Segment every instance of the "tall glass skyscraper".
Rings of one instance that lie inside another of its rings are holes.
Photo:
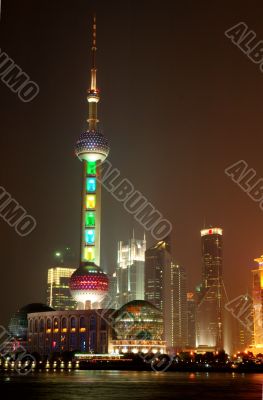
[[[186,277],[184,268],[173,263],[171,251],[170,237],[168,237],[146,250],[145,257],[145,299],[153,304],[163,312],[164,322],[164,338],[168,347],[177,348],[182,348],[186,346],[187,342],[187,308],[186,285]]]
[[[196,346],[196,303],[195,299],[194,294],[193,292],[188,292],[187,295],[187,346],[193,348],[197,347]]]
[[[217,349],[223,349],[222,308],[222,238],[223,232],[221,228],[210,228],[201,230],[202,260],[202,281],[198,291],[197,318],[197,346],[205,346]]]
[[[166,293],[166,296],[171,296],[171,307],[170,312],[167,309],[168,315],[168,319],[170,314],[170,319],[171,323],[170,328],[171,341],[170,346],[178,350],[186,347],[188,342],[187,333],[187,300],[186,279],[186,275],[184,267],[171,263],[171,292]]]
[[[144,300],[145,295],[144,278],[145,257],[146,243],[145,237],[143,240],[133,238],[126,242],[120,241],[118,244],[118,261],[116,271],[116,297],[118,305],[121,306],[133,300]]]
[[[172,259],[171,252],[170,244],[170,240],[166,238],[163,240],[158,242],[153,246],[147,249],[145,255],[145,299],[153,304],[162,311],[164,309],[165,297],[165,287],[170,280],[170,271]]]

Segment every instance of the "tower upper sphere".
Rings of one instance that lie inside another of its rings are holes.
[[[88,130],[81,133],[77,141],[75,148],[75,153],[80,160],[93,161],[99,161],[103,162],[105,160],[109,153],[110,148],[109,147],[107,138],[98,130]]]

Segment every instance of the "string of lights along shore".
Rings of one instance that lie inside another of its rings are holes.
[[[80,255],[80,266],[72,275],[69,284],[72,296],[78,303],[78,309],[87,309],[98,306],[105,296],[108,290],[108,277],[100,268],[100,235],[101,213],[101,186],[99,178],[100,174],[100,165],[105,160],[109,153],[109,147],[107,139],[98,128],[98,122],[97,107],[100,99],[97,84],[96,51],[96,17],[94,17],[92,31],[92,47],[91,51],[92,55],[91,78],[90,86],[87,97],[89,109],[88,118],[88,129],[81,134],[78,139],[76,144],[75,151],[76,156],[82,161],[83,167],[82,197],[81,214],[81,232]]]

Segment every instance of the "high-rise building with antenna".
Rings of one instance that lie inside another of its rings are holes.
[[[97,108],[100,98],[99,90],[97,86],[97,78],[96,55],[97,48],[96,39],[96,17],[94,17],[92,31],[92,46],[91,50],[92,56],[91,80],[87,98],[89,111],[87,120],[88,124],[88,129],[81,134],[77,141],[75,149],[76,156],[82,161],[83,174],[82,185],[81,208],[81,232],[80,255],[80,266],[70,278],[70,286],[71,294],[78,303],[78,309],[94,308],[98,307],[108,291],[108,277],[99,266],[100,264],[100,236],[101,214],[101,193],[100,170],[101,165],[108,155],[109,151],[108,141],[98,127],[98,121]]]
[[[202,282],[198,290],[197,313],[197,346],[205,346],[219,350],[223,348],[223,328],[222,324],[223,314],[223,301],[222,290],[223,286],[222,273],[222,243],[223,233],[222,228],[217,228],[201,229],[202,261]]]

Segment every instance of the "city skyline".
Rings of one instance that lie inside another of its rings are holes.
[[[263,208],[262,125],[263,51],[262,2],[219,1],[127,0],[50,0],[4,1],[0,5],[0,108],[1,124],[0,213],[1,265],[0,318],[0,385],[11,397],[24,396],[40,399],[112,399],[121,398],[191,400],[199,397],[255,400],[263,395],[263,256],[262,233]]]

